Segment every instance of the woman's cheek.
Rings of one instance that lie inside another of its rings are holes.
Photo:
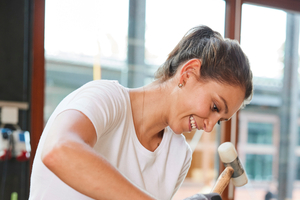
[[[199,106],[198,109],[197,115],[202,118],[207,118],[209,116],[210,112],[211,111],[209,106],[207,105],[203,105],[205,106]]]

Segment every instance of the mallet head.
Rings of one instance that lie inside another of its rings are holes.
[[[226,143],[221,144],[218,149],[219,156],[225,167],[229,166],[233,168],[234,170],[234,172],[231,179],[233,184],[238,187],[245,185],[248,181],[248,178],[245,171],[243,166],[239,159],[237,152],[233,144],[229,142],[224,142]]]

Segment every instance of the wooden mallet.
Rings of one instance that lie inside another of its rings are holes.
[[[218,178],[213,188],[209,194],[199,194],[199,193],[185,199],[183,200],[221,200],[221,195],[231,180],[232,180],[233,184],[238,187],[245,185],[248,181],[248,179],[244,169],[239,159],[236,151],[232,143],[228,142],[221,144],[218,149],[218,152],[221,160],[225,166],[224,170]]]
[[[231,180],[234,186],[239,187],[243,186],[243,185],[247,184],[248,180],[248,178],[245,171],[243,166],[239,159],[237,152],[233,144],[229,142],[225,142],[219,146],[218,151],[220,158],[226,168],[224,170],[218,178],[211,192],[213,193],[217,193],[221,195],[224,190]]]

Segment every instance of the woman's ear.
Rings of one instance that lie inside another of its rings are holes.
[[[199,59],[197,59],[195,58],[188,61],[184,64],[182,66],[180,72],[180,83],[185,84],[188,78],[190,78],[191,75],[194,75],[198,80],[200,77],[200,70],[202,63],[203,62]]]

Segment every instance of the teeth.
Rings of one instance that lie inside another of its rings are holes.
[[[191,116],[190,119],[192,129],[196,129],[196,126],[194,118]]]

